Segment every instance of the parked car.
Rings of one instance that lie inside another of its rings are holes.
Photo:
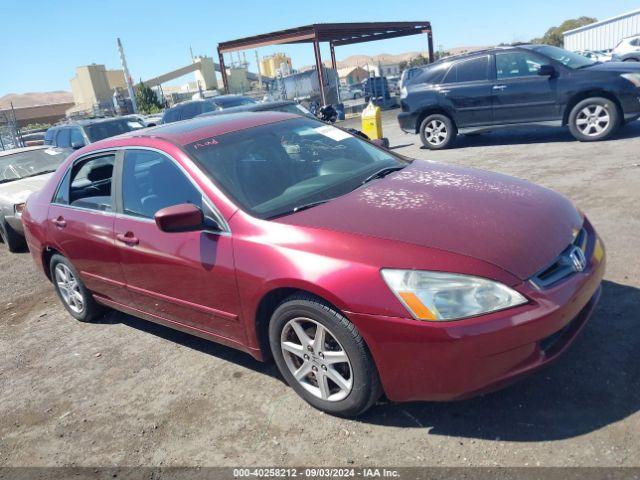
[[[582,330],[598,299],[605,265],[604,246],[589,221],[568,199],[552,191],[518,179],[475,169],[406,159],[320,121],[284,113],[258,112],[196,118],[102,141],[73,154],[39,193],[30,197],[22,217],[32,258],[50,279],[67,311],[79,321],[95,320],[106,306],[243,350],[259,360],[274,359],[283,377],[299,395],[316,408],[347,417],[365,411],[383,392],[393,401],[461,399],[506,384],[555,360]]]
[[[62,162],[72,151],[43,146],[35,146],[10,150],[0,151],[0,238],[10,252],[21,251],[25,246],[25,242],[21,218],[27,197],[32,193],[38,191],[47,181],[51,175]]]
[[[356,87],[348,87],[344,86],[340,88],[340,96],[341,100],[349,100],[358,99],[363,97],[363,89]]]
[[[23,134],[20,135],[22,142],[26,147],[33,146],[39,146],[44,145],[44,141],[45,133],[44,131],[40,132],[36,132]]]
[[[575,52],[580,55],[595,61],[600,62],[607,62],[612,60],[612,56],[611,52],[603,51],[599,51],[584,50]]]
[[[125,116],[123,117],[103,118],[99,119],[81,120],[72,123],[55,126],[50,128],[46,131],[44,141],[45,145],[49,145],[64,148],[78,149],[96,141],[146,127],[137,117],[133,118]]]
[[[629,37],[620,41],[616,47],[612,51],[613,61],[636,62],[640,62],[640,35]]]
[[[246,105],[257,103],[253,98],[237,95],[221,95],[215,97],[182,102],[169,109],[165,110],[162,119],[162,123],[164,124],[193,118],[203,113]]]
[[[405,83],[406,83],[416,76],[422,71],[422,67],[410,67],[402,71],[399,82],[397,87],[398,89],[397,93],[400,94]]]
[[[525,45],[516,47],[501,47],[445,59],[425,68],[404,87],[401,96],[402,112],[397,116],[401,127],[406,132],[419,133],[425,147],[436,150],[451,147],[458,133],[471,134],[523,125],[568,126],[574,137],[581,141],[594,141],[608,139],[621,124],[637,119],[640,115],[640,65],[613,63],[599,63],[558,47],[543,45]]]

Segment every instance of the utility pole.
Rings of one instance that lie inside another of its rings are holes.
[[[258,77],[259,90],[262,92],[263,85],[262,84],[262,75],[261,73],[260,62],[257,48],[254,52],[255,52],[255,56],[257,69]]]
[[[117,44],[121,60],[122,67],[124,72],[125,81],[132,105],[133,113],[137,113],[138,112],[133,85],[129,72],[127,65],[123,48],[120,38],[118,36],[117,40]]]

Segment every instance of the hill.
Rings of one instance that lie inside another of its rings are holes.
[[[10,108],[12,101],[15,108],[42,105],[73,102],[73,97],[71,93],[66,91],[54,91],[50,92],[30,92],[22,94],[10,93],[0,97],[0,109]]]

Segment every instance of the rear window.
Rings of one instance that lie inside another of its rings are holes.
[[[70,131],[68,128],[62,128],[58,133],[55,139],[54,144],[59,147],[64,148],[71,148]]]
[[[444,64],[438,64],[428,67],[426,67],[417,72],[413,77],[403,83],[404,86],[411,84],[423,83],[432,84],[437,84],[441,82],[443,76],[449,66],[448,62]]]
[[[118,120],[103,121],[87,125],[84,128],[87,135],[90,141],[94,142],[145,127],[137,120],[123,118]]]
[[[485,81],[489,79],[489,56],[485,56],[469,60],[462,61],[453,65],[449,70],[444,78],[443,83],[456,83],[476,81]]]

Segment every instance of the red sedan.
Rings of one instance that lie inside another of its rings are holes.
[[[598,299],[605,263],[603,244],[589,222],[564,196],[524,181],[485,171],[403,158],[332,126],[290,114],[270,112],[209,117],[152,128],[97,142],[74,153],[57,171],[43,190],[29,198],[22,217],[32,257],[52,282],[67,311],[78,320],[91,321],[109,307],[246,351],[260,361],[274,358],[284,378],[297,393],[316,408],[348,417],[365,411],[384,393],[391,401],[452,400],[495,389],[556,359],[583,328]]]

